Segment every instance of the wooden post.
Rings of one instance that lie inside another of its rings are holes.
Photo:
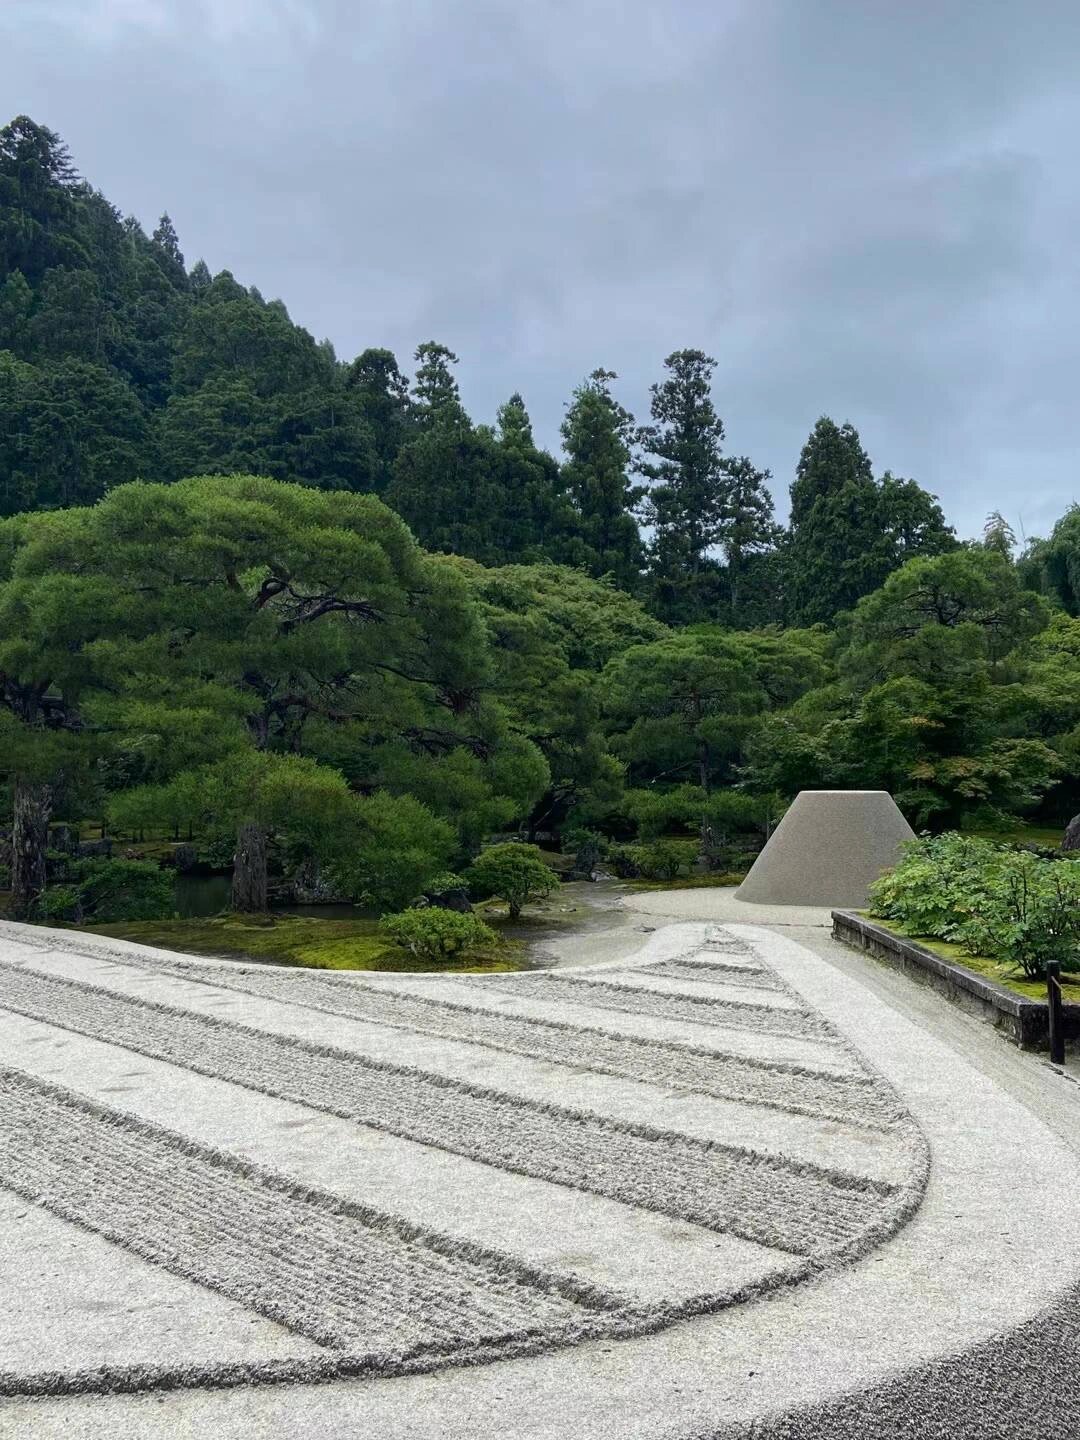
[[[1062,995],[1060,977],[1060,964],[1056,962],[1047,962],[1046,971],[1049,1029],[1050,1062],[1059,1065],[1064,1064],[1065,1054],[1062,1009]]]

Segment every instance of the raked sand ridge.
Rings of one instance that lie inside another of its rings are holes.
[[[929,1414],[975,1382],[934,1367],[971,1366],[1005,1334],[1057,1323],[1052,1306],[1070,1284],[1080,1205],[1078,1157],[1001,1082],[838,965],[821,932],[731,922],[750,908],[705,890],[640,896],[655,932],[622,937],[610,962],[581,968],[495,977],[331,974],[195,959],[72,933],[5,925],[0,942],[0,1436],[259,1436],[298,1427],[310,1435],[667,1437],[722,1435],[913,1435],[904,1384]],[[1004,1434],[1077,1435],[1044,1423]]]

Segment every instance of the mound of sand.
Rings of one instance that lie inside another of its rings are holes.
[[[801,790],[735,895],[738,900],[752,903],[857,908],[866,906],[869,885],[886,869],[898,862],[901,844],[915,835],[890,795],[884,791]]]

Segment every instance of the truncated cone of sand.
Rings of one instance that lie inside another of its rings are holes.
[[[885,870],[898,862],[901,844],[915,836],[888,791],[803,790],[797,796],[736,893],[737,900],[761,904],[862,908],[868,903],[868,886]]]

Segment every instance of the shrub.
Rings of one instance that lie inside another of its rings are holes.
[[[998,857],[999,846],[953,832],[935,837],[926,836],[906,844],[901,862],[871,886],[871,913],[897,922],[906,933],[950,940],[959,940],[958,928],[986,903],[986,888]]]
[[[32,918],[38,921],[48,923],[60,921],[81,920],[83,916],[80,891],[78,885],[66,884],[48,885],[34,900],[31,912]]]
[[[612,844],[607,846],[604,858],[619,878],[630,879],[641,877],[653,880],[671,880],[693,864],[698,849],[696,841],[667,839],[644,844]]]
[[[1030,978],[1042,978],[1049,960],[1075,967],[1080,951],[1080,861],[1047,860],[1022,850],[952,833],[909,843],[900,864],[871,886],[871,914],[891,920],[908,934],[934,937],[961,944],[970,952],[1019,966]]]
[[[424,885],[424,894],[431,896],[438,896],[466,888],[466,880],[461,876],[448,870],[436,875]]]
[[[507,902],[511,918],[518,918],[524,904],[548,894],[559,886],[559,877],[544,862],[538,847],[516,842],[507,842],[491,846],[480,854],[469,869],[467,877],[472,885],[489,895],[493,895]]]
[[[171,915],[174,909],[174,880],[171,873],[150,862],[115,859],[88,859],[67,863],[62,881],[45,888],[33,904],[33,918],[40,920],[72,920],[102,923],[125,920],[152,920]]]
[[[679,842],[668,840],[657,840],[649,844],[636,846],[639,873],[650,880],[671,880],[678,876],[683,867],[692,864],[697,842]]]
[[[74,868],[86,915],[101,923],[124,920],[149,920],[171,915],[174,909],[174,877],[155,863],[118,859],[102,860],[88,859],[77,863]]]
[[[495,932],[475,915],[431,907],[408,909],[385,918],[380,927],[388,937],[417,957],[434,961],[496,943]]]
[[[1049,861],[1024,852],[1011,852],[998,867],[991,880],[985,903],[960,926],[960,938],[972,953],[983,953],[1020,966],[1029,978],[1042,978],[1048,962],[1055,961],[1067,967],[1075,964],[1080,943],[1080,861],[1063,862]]]
[[[616,876],[621,879],[635,879],[641,874],[637,854],[638,847],[630,844],[608,843],[603,849],[604,862],[609,865]]]

